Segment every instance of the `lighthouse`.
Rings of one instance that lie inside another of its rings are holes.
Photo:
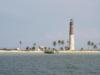
[[[74,30],[74,26],[73,19],[70,19],[69,28],[69,50],[75,50],[75,38],[74,35],[75,37]]]

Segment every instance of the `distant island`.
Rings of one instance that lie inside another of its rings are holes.
[[[22,43],[22,41],[19,41],[19,46],[20,44],[19,48],[2,48],[1,47],[0,52],[18,52],[22,53],[22,52],[26,53],[30,52],[35,53],[39,53],[54,54],[69,53],[73,54],[74,53],[84,53],[82,54],[91,53],[97,53],[95,54],[99,53],[100,55],[100,49],[96,49],[98,48],[96,44],[94,42],[90,41],[87,42],[88,48],[89,49],[80,48],[82,49],[78,50],[75,48],[75,39],[74,35],[75,37],[74,27],[74,23],[72,19],[70,19],[69,26],[69,41],[65,42],[67,41],[61,40],[57,40],[52,42],[53,47],[39,46],[37,48],[37,44],[35,42],[31,48],[28,46],[27,45],[26,49],[22,49],[21,47]],[[92,48],[93,49],[90,48],[91,46]],[[68,43],[68,47],[67,45]]]

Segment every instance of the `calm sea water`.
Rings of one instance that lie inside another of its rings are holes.
[[[2,53],[0,55],[0,75],[100,75],[100,55],[90,54],[91,55],[85,54],[75,54],[71,55],[73,54],[62,55],[50,54],[51,55],[45,54],[46,55],[41,54],[35,55],[37,54],[18,54],[10,53],[6,54]]]

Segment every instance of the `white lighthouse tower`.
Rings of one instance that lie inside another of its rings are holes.
[[[69,29],[70,27],[69,32],[69,50],[75,50],[75,39],[74,35],[75,37],[74,32],[74,24],[72,19],[70,19],[69,27],[70,25]]]

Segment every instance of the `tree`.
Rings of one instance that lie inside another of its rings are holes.
[[[65,44],[64,40],[62,40],[61,43],[64,48],[64,44]]]
[[[55,47],[57,45],[56,41],[53,41],[53,46]]]
[[[20,48],[21,50],[22,42],[22,41],[19,41]]]
[[[80,49],[81,51],[85,49],[83,48]]]
[[[64,42],[65,44],[64,40],[61,40],[60,43],[62,46],[61,48],[60,46],[60,50],[63,50],[64,48]]]
[[[91,42],[90,46],[92,47],[93,50],[95,44],[93,43],[95,42]]]
[[[35,47],[33,45],[32,50],[35,50]]]
[[[31,49],[30,48],[28,45],[26,48],[27,51]]]
[[[61,41],[62,40],[58,40],[57,42],[59,46],[59,50],[60,49]]]
[[[36,46],[36,43],[33,43],[33,46]]]
[[[58,40],[58,43],[60,47],[61,41],[62,40]]]
[[[97,45],[94,45],[93,48],[96,49],[97,49]]]
[[[64,40],[63,41],[62,39],[61,44],[64,45]]]
[[[89,41],[87,42],[88,48],[88,50],[91,44],[91,41]]]
[[[44,47],[45,52],[47,49],[47,47]]]
[[[32,50],[35,50],[36,48],[36,43],[33,43]]]
[[[89,45],[94,46],[94,42],[90,42],[92,43]]]

